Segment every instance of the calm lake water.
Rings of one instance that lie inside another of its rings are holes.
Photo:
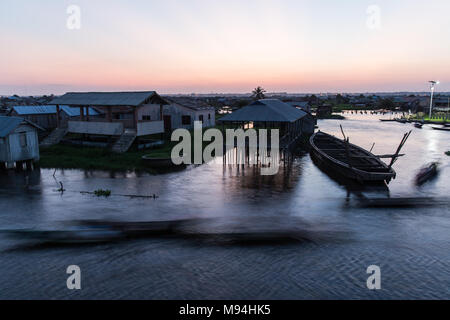
[[[291,167],[282,169],[277,176],[262,177],[251,168],[240,169],[211,164],[188,169],[180,172],[157,176],[71,170],[59,171],[42,170],[29,173],[0,175],[0,228],[4,230],[27,228],[56,229],[62,222],[83,219],[104,219],[134,221],[166,220],[192,218],[210,218],[196,228],[201,231],[272,230],[279,232],[295,229],[305,240],[297,243],[268,243],[259,245],[225,244],[212,241],[187,238],[153,238],[90,246],[52,248],[23,246],[21,241],[2,236],[0,242],[0,299],[250,299],[450,299],[450,210],[448,204],[450,193],[450,158],[443,153],[450,149],[450,134],[425,127],[421,131],[410,124],[380,123],[379,116],[363,115],[345,115],[350,117],[344,121],[329,120],[319,121],[320,130],[340,136],[340,123],[352,142],[369,149],[375,141],[374,154],[393,153],[405,132],[414,130],[403,151],[406,155],[394,165],[399,177],[389,185],[390,197],[435,197],[440,201],[430,201],[429,206],[414,208],[367,209],[359,207],[354,194],[348,195],[346,187],[331,179],[314,165],[308,153],[296,157]],[[414,175],[425,163],[441,160],[442,170],[438,178],[421,188],[414,187]],[[82,270],[82,291],[69,291],[66,287],[66,267],[77,264]],[[371,291],[366,288],[367,268],[371,265],[380,265],[382,274],[382,291]],[[158,195],[159,199],[139,199],[113,195],[107,199],[81,194],[80,191],[93,191],[100,188],[111,189],[113,194]],[[364,191],[366,197],[387,197],[387,190]],[[62,195],[54,190],[60,188],[56,181],[62,181],[67,191]],[[27,180],[30,187],[25,191]]]

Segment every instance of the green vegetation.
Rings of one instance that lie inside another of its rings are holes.
[[[337,105],[333,105],[333,112],[337,113],[341,112],[345,110],[362,110],[367,108],[362,108],[354,106],[355,105],[347,104],[335,104]]]
[[[111,190],[107,190],[100,189],[96,190],[95,189],[94,194],[98,197],[109,197],[111,194]]]
[[[423,113],[419,113],[409,116],[410,121],[411,120],[420,120],[429,121],[446,123],[450,123],[450,119],[446,113],[439,113],[433,114],[431,118],[430,118],[428,114]]]
[[[152,173],[159,173],[164,171],[148,167],[142,159],[143,156],[148,156],[152,158],[170,158],[172,149],[179,142],[171,142],[169,141],[159,148],[150,150],[137,150],[137,148],[131,148],[128,152],[121,154],[114,153],[105,148],[85,147],[77,146],[57,145],[40,149],[40,160],[39,164],[43,168],[68,169],[100,170],[113,171],[140,171]],[[203,142],[204,149],[210,142]],[[192,140],[192,149],[195,146]],[[194,135],[191,131],[192,139]],[[216,128],[220,128],[218,125]]]
[[[40,166],[44,168],[73,169],[98,170],[125,171],[144,171],[153,172],[153,170],[146,167],[142,160],[142,156],[151,154],[157,157],[170,157],[172,145],[167,143],[162,148],[153,150],[132,151],[122,154],[113,153],[107,149],[99,148],[78,147],[72,146],[58,145],[41,149],[41,153]]]

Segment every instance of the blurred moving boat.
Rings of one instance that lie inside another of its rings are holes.
[[[416,185],[420,186],[424,184],[435,177],[436,177],[439,171],[439,163],[435,162],[432,162],[420,170],[416,177]]]
[[[109,226],[102,226],[98,225],[96,226],[73,226],[70,228],[59,230],[17,230],[8,232],[10,235],[15,238],[49,244],[63,244],[67,245],[72,244],[88,244],[101,243],[115,241],[122,239],[124,235],[121,231],[111,229]]]
[[[392,165],[399,156],[400,147],[395,155],[391,155],[377,156],[366,150],[353,144],[349,143],[349,139],[341,140],[331,135],[319,131],[311,137],[310,141],[311,147],[311,156],[321,165],[325,168],[337,173],[346,178],[354,180],[363,183],[389,182],[396,177],[396,173],[392,167]],[[393,160],[389,166],[379,159],[383,158],[392,158]],[[406,142],[406,134],[403,140],[401,146]]]

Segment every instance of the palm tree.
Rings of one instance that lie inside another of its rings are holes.
[[[265,94],[266,90],[259,86],[253,90],[252,93],[252,98],[256,100],[264,99],[265,98]]]

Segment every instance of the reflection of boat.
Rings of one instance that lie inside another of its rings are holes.
[[[432,127],[433,130],[448,131],[450,131],[450,128],[449,127],[445,127],[446,126],[442,127]]]
[[[148,156],[143,156],[142,159],[147,166],[154,168],[163,168],[180,167],[184,166],[184,164],[180,165],[175,165],[172,160],[171,158],[153,157],[150,155],[146,155]]]
[[[438,164],[437,162],[433,162],[428,165],[420,170],[416,177],[416,184],[420,186],[421,185],[434,178],[438,173]]]
[[[361,183],[370,182],[388,182],[396,177],[396,172],[389,166],[380,160],[380,156],[376,156],[370,152],[348,142],[348,140],[342,140],[330,135],[319,131],[311,137],[310,142],[312,147],[311,152],[312,157],[321,165],[330,170],[337,173],[342,176],[349,179],[355,180]]]

